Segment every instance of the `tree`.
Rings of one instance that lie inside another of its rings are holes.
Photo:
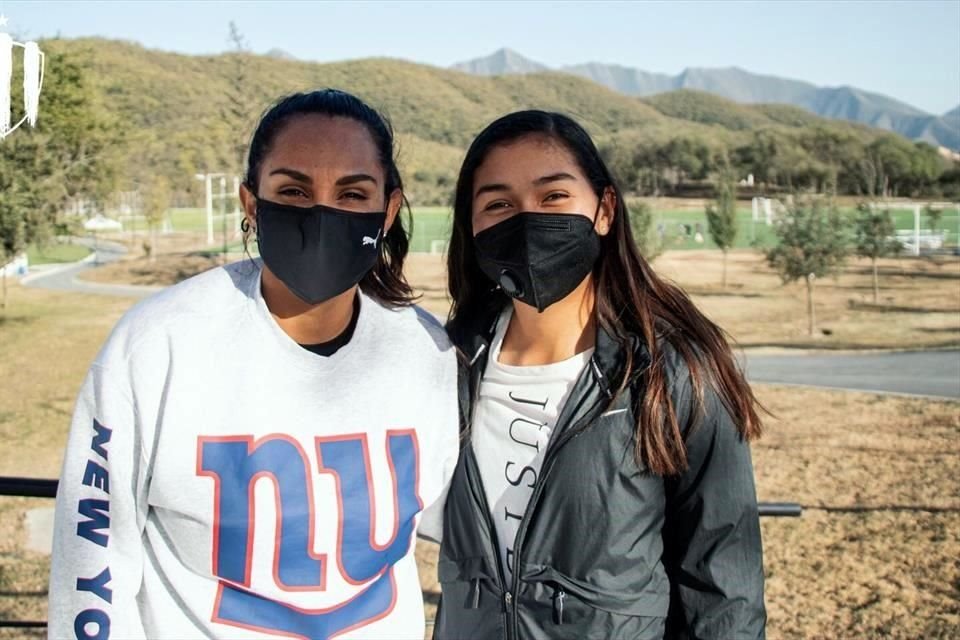
[[[722,251],[723,257],[722,287],[725,289],[727,285],[727,262],[728,252],[734,245],[737,233],[737,225],[735,191],[735,178],[730,170],[725,170],[718,180],[716,204],[708,204],[706,210],[708,230],[713,240]]]
[[[635,191],[639,171],[634,159],[634,155],[629,149],[615,143],[611,143],[600,146],[599,151],[617,183],[625,194]]]
[[[660,196],[660,183],[663,176],[664,162],[658,146],[652,143],[641,143],[636,149],[633,155],[633,167],[636,172],[636,180],[638,184],[638,191],[644,195]]]
[[[879,301],[879,293],[877,259],[899,253],[902,247],[901,243],[895,238],[895,224],[891,211],[887,209],[879,210],[866,203],[860,203],[857,208],[858,211],[854,226],[854,237],[857,255],[861,257],[870,258],[872,262],[873,288],[873,300],[876,305]]]
[[[759,130],[754,133],[749,143],[738,148],[734,152],[735,162],[744,172],[753,174],[757,183],[765,187],[769,186],[777,174],[774,167],[776,159],[781,152],[782,143],[779,136],[774,131],[766,130]]]
[[[841,173],[858,161],[857,150],[863,146],[851,133],[823,125],[818,125],[800,135],[800,144],[823,170],[820,182],[817,187],[818,192],[836,196],[840,187],[841,179]]]
[[[157,175],[150,180],[142,194],[141,200],[142,206],[142,214],[146,219],[150,234],[149,240],[144,242],[144,249],[150,261],[155,263],[157,243],[157,228],[161,223],[170,205],[171,191],[170,182],[165,176]]]
[[[7,191],[0,198],[0,270],[3,270],[2,281],[2,299],[0,299],[0,311],[5,312],[7,305],[7,274],[5,268],[12,260],[26,248],[27,242],[27,230],[26,219],[21,213],[21,209],[18,205],[21,194]]]
[[[712,154],[710,148],[703,142],[696,139],[684,137],[679,137],[670,140],[667,144],[660,147],[658,153],[661,165],[674,171],[676,178],[675,187],[681,187],[686,176],[695,179],[704,179],[711,166]]]
[[[22,128],[0,142],[0,259],[4,264],[30,245],[47,241],[65,204],[73,197],[101,200],[112,190],[116,182],[117,152],[124,132],[112,118],[106,117],[89,85],[79,60],[53,51],[45,54],[44,88],[40,98],[40,111],[35,128]]]
[[[788,205],[783,215],[777,220],[774,230],[779,243],[765,254],[769,265],[776,269],[785,284],[802,279],[806,280],[809,336],[815,336],[816,322],[814,303],[814,280],[835,272],[843,263],[847,254],[847,237],[846,226],[837,209],[831,202],[828,206],[820,198]]]
[[[884,198],[897,195],[899,186],[910,175],[912,159],[914,149],[913,145],[901,137],[891,134],[886,134],[880,136],[865,148],[865,174],[869,179],[873,178],[874,184],[868,186],[868,195],[876,194]]]
[[[928,204],[924,207],[923,211],[929,222],[932,234],[936,234],[942,218],[943,211]]]
[[[655,260],[663,251],[663,243],[658,230],[653,229],[654,215],[651,206],[643,201],[631,206],[629,214],[631,232],[641,254],[649,263]]]
[[[245,39],[234,22],[230,20],[228,41],[233,50],[229,57],[231,65],[228,81],[227,105],[220,111],[223,122],[230,123],[233,133],[230,154],[230,165],[239,172],[243,171],[248,139],[251,133],[251,121],[253,114],[253,107],[250,98],[250,83],[248,68],[253,57],[250,53]]]

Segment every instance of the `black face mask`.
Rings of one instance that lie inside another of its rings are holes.
[[[579,214],[552,214],[523,212],[515,215],[477,234],[474,239],[479,265],[482,271],[511,297],[534,307],[540,312],[570,294],[592,270],[600,254],[600,239],[590,218]]]
[[[364,213],[346,211],[325,206],[299,207],[258,199],[256,231],[260,254],[267,267],[296,295],[308,304],[318,304],[344,292],[359,282],[376,264],[384,234],[386,212]]]

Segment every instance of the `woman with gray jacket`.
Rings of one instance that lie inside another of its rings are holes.
[[[539,110],[508,114],[485,128],[469,149],[458,179],[448,269],[452,308],[447,329],[461,356],[460,400],[463,447],[446,502],[439,568],[442,596],[435,638],[763,638],[765,622],[761,541],[749,441],[761,433],[758,404],[733,357],[722,330],[705,317],[680,289],[658,277],[636,249],[623,197],[587,133],[568,117]]]

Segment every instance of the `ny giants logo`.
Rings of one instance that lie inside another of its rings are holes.
[[[309,459],[300,444],[288,436],[276,434],[256,440],[252,436],[199,437],[197,449],[197,475],[212,477],[215,486],[212,572],[220,578],[212,621],[278,635],[309,638],[330,638],[381,619],[391,612],[397,599],[393,565],[406,555],[411,545],[415,515],[424,508],[418,494],[419,447],[414,430],[386,432],[386,452],[392,478],[394,524],[390,541],[383,546],[374,542],[376,507],[366,433],[314,439],[319,471],[334,478],[339,513],[316,513]],[[287,592],[326,591],[330,558],[314,551],[315,522],[338,522],[336,569],[349,585],[365,586],[355,597],[327,609],[304,609],[251,592],[254,522],[256,518],[253,487],[259,478],[270,478],[274,487],[276,518],[272,573],[276,587]]]

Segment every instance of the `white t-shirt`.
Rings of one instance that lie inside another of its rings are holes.
[[[296,344],[275,322],[261,295],[260,265],[245,261],[196,276],[135,306],[118,324],[94,362],[80,392],[70,433],[57,499],[49,604],[49,637],[156,638],[222,638],[327,637],[376,639],[423,638],[425,620],[413,544],[418,528],[438,537],[438,505],[455,465],[459,444],[455,355],[441,326],[416,308],[390,309],[363,294],[352,340],[329,357],[318,356]]]
[[[499,318],[472,419],[471,440],[477,458],[480,474],[495,527],[502,561],[508,580],[513,574],[513,549],[519,525],[540,473],[544,455],[564,403],[578,377],[594,351],[590,349],[562,362],[536,366],[515,366],[500,364],[499,359],[503,339],[512,316],[511,306]]]

